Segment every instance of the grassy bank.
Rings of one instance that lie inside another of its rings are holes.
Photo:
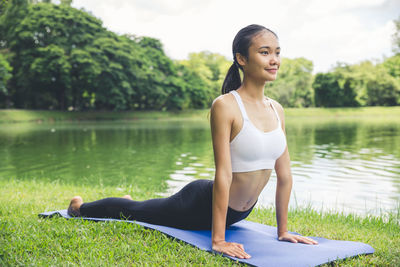
[[[174,112],[162,111],[127,111],[123,112],[105,111],[95,111],[79,112],[61,111],[31,110],[2,109],[4,110],[0,110],[0,123],[9,122],[43,122],[66,121],[85,121],[108,120],[123,120],[158,119],[202,119],[206,118],[209,110],[191,110]]]
[[[65,208],[73,195],[79,194],[89,201],[108,196],[120,196],[127,193],[132,194],[137,199],[149,198],[149,194],[129,185],[123,185],[116,187],[84,187],[36,181],[1,181],[0,182],[0,266],[32,265],[36,266],[61,265],[120,266],[143,265],[156,266],[187,265],[226,266],[237,264],[219,255],[213,255],[167,237],[160,233],[127,223],[98,223],[76,220],[67,220],[59,218],[47,219],[39,219],[37,215],[39,212]],[[289,212],[289,229],[308,236],[321,236],[332,239],[359,241],[372,245],[376,251],[373,255],[362,256],[335,263],[341,266],[400,266],[400,239],[399,212],[392,214],[387,218],[361,218],[356,216],[327,213],[321,214],[309,209],[300,209]],[[276,226],[275,216],[273,209],[257,209],[250,215],[249,220]]]
[[[123,112],[101,111],[76,112],[62,111],[49,111],[27,110],[20,110],[4,109],[0,111],[0,123],[9,122],[27,122],[31,121],[42,122],[87,120],[134,120],[147,119],[170,120],[177,120],[188,119],[193,120],[197,119],[202,120],[206,119],[210,109],[196,110],[188,110],[175,112],[151,111],[129,111]],[[374,107],[352,108],[288,108],[284,110],[287,118],[311,117],[316,119],[321,118],[340,118],[344,117],[355,118],[368,118],[372,116],[377,117],[400,117],[400,106],[396,107]]]

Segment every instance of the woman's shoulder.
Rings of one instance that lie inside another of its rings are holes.
[[[232,107],[233,95],[229,93],[227,93],[225,94],[220,95],[213,100],[212,105],[211,107],[214,108],[224,108],[224,109]]]
[[[233,115],[235,111],[234,109],[234,105],[233,101],[235,101],[233,95],[229,93],[225,93],[227,94],[220,95],[213,100],[211,107],[211,114],[216,113],[217,113],[230,120],[232,119],[232,113]]]
[[[284,112],[283,111],[284,109],[282,105],[276,100],[268,97],[268,101],[269,99],[273,105],[277,110],[278,111]]]

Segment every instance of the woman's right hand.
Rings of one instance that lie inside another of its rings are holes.
[[[230,256],[243,259],[247,259],[251,257],[250,255],[246,253],[242,244],[231,242],[227,242],[224,240],[221,241],[213,242],[212,247],[213,250],[227,255]]]

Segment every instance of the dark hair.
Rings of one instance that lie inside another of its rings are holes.
[[[240,87],[242,82],[240,76],[239,69],[243,70],[242,66],[240,66],[236,58],[236,53],[240,53],[242,55],[247,59],[248,57],[248,50],[251,45],[252,39],[256,34],[262,31],[266,31],[270,32],[278,38],[274,32],[267,28],[263,26],[255,24],[250,24],[252,25],[247,26],[239,31],[236,35],[233,41],[232,47],[233,57],[233,61],[234,61],[232,65],[229,69],[222,86],[221,93],[225,94]]]

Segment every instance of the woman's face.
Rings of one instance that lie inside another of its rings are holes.
[[[244,74],[245,78],[249,78],[261,81],[272,81],[276,79],[278,69],[279,69],[281,60],[280,57],[280,50],[279,43],[276,37],[271,32],[267,31],[263,31],[253,37],[251,45],[248,51],[249,52],[247,60],[243,57],[240,58],[243,60],[238,60],[243,67]]]

